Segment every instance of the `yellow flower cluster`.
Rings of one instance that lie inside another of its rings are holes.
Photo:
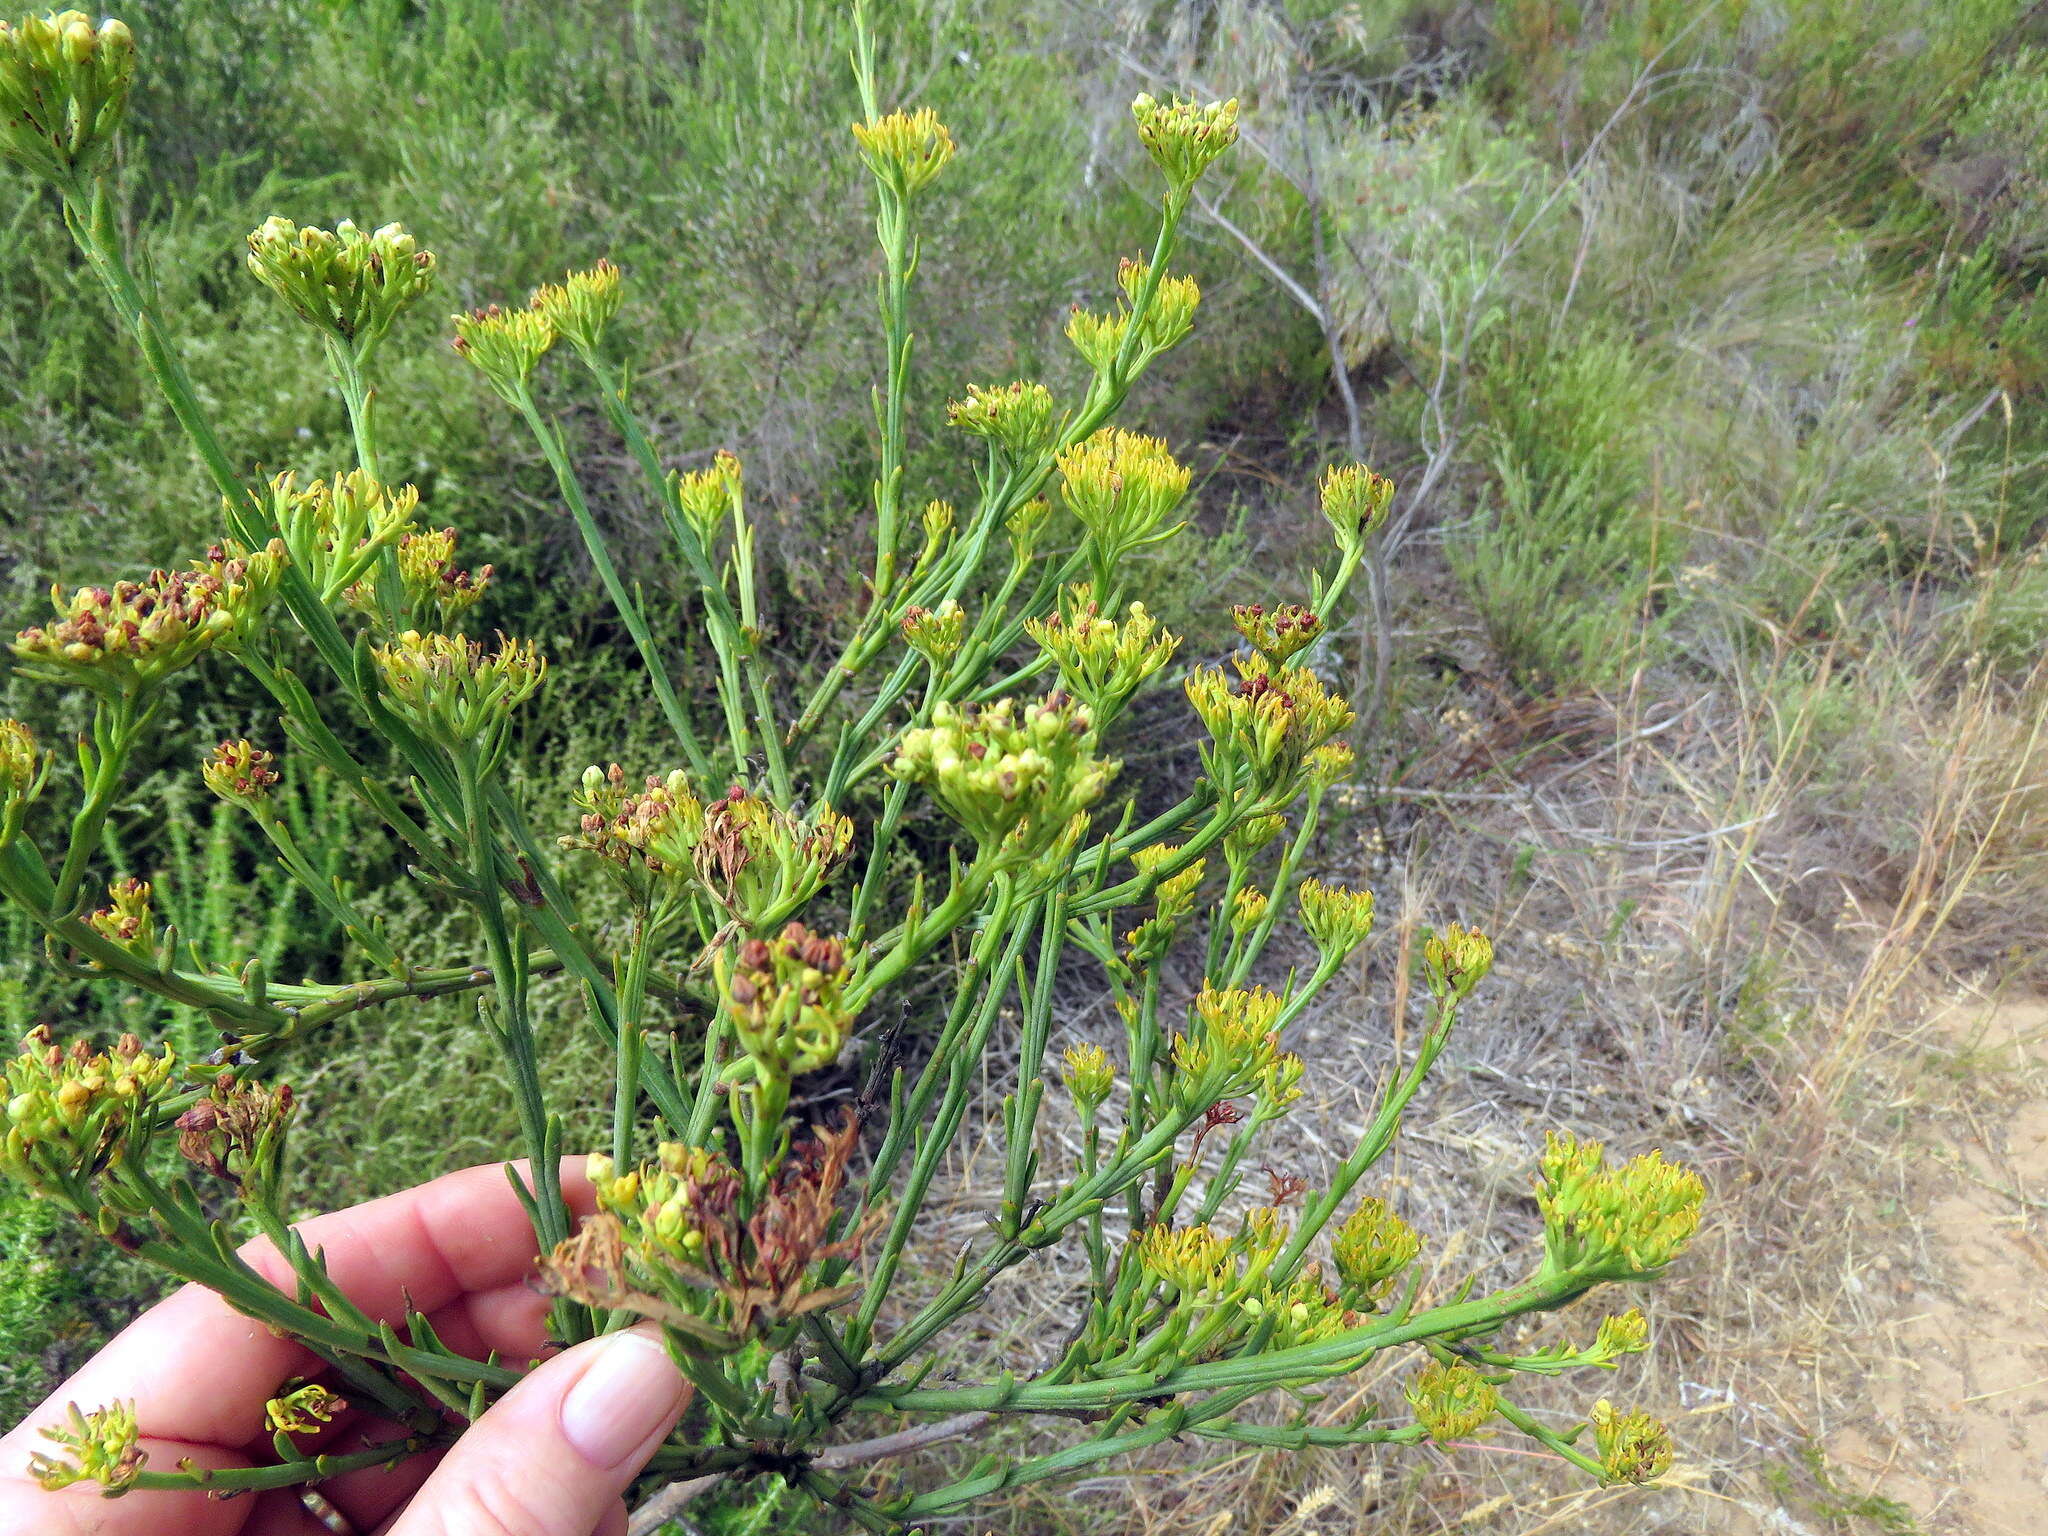
[[[955,154],[955,141],[932,109],[924,108],[912,113],[894,112],[851,126],[862,156],[872,173],[901,197],[914,195],[932,182]]]
[[[623,301],[621,269],[607,259],[602,259],[591,269],[568,272],[562,282],[541,285],[531,294],[530,307],[544,318],[553,331],[582,353],[594,352]]]
[[[852,977],[842,942],[791,921],[774,940],[748,939],[734,951],[722,949],[714,962],[720,993],[742,1049],[767,1076],[785,1079],[834,1064],[854,1023],[854,1013],[842,1000]]]
[[[948,403],[948,423],[969,434],[991,440],[1021,461],[1039,453],[1050,443],[1055,406],[1048,388],[1037,382],[1019,381],[1000,386],[969,385],[965,399]]]
[[[1434,1441],[1441,1442],[1467,1437],[1491,1420],[1498,1410],[1499,1396],[1497,1389],[1466,1363],[1431,1360],[1408,1383],[1404,1392],[1416,1419]]]
[[[1696,1173],[1664,1161],[1659,1151],[1642,1155],[1617,1168],[1607,1167],[1603,1145],[1568,1133],[1551,1132],[1541,1162],[1536,1198],[1545,1221],[1546,1269],[1552,1273],[1585,1277],[1588,1281],[1652,1279],[1680,1253],[1697,1229],[1706,1189]]]
[[[83,12],[68,9],[9,23],[0,19],[0,154],[70,189],[79,175],[94,170],[103,161],[124,116],[136,62],[134,39],[126,24],[111,18],[95,26]]]
[[[1025,631],[1057,664],[1062,687],[1085,701],[1099,722],[1115,719],[1145,682],[1167,664],[1181,643],[1138,602],[1132,602],[1123,621],[1104,616],[1084,585],[1069,588],[1058,611],[1026,622]]]
[[[538,309],[508,310],[494,304],[451,317],[456,331],[453,345],[458,354],[474,366],[501,397],[516,405],[527,381],[556,339],[556,331],[545,313]]]
[[[141,1446],[135,1403],[118,1401],[86,1414],[75,1403],[68,1405],[65,1423],[44,1428],[40,1434],[62,1449],[59,1454],[35,1453],[29,1458],[28,1471],[44,1490],[54,1492],[81,1482],[95,1482],[109,1496],[130,1488],[148,1460]]]
[[[1017,835],[1019,854],[1034,854],[1051,845],[1103,793],[1119,765],[1096,757],[1094,721],[1086,705],[1057,691],[1031,703],[1004,698],[984,705],[942,702],[935,707],[930,725],[906,732],[888,771],[927,786],[943,808],[986,848]]]
[[[0,1142],[0,1171],[36,1190],[51,1193],[99,1169],[148,1138],[158,1102],[175,1087],[176,1053],[167,1045],[158,1053],[146,1052],[134,1035],[124,1035],[111,1051],[97,1051],[78,1041],[67,1050],[54,1044],[48,1026],[39,1026],[24,1038],[22,1050],[5,1068],[5,1136]]]
[[[1106,575],[1123,556],[1162,535],[1154,534],[1188,494],[1191,472],[1176,461],[1161,439],[1108,426],[1057,456],[1063,499],[1087,532],[1098,569]]]
[[[332,232],[273,215],[248,236],[248,269],[304,320],[353,348],[360,359],[373,349],[401,313],[428,291],[434,279],[435,261],[400,224],[387,224],[367,234],[345,219]]]
[[[941,668],[957,653],[965,635],[966,615],[954,598],[945,598],[935,610],[915,605],[905,610],[900,628],[906,643],[936,668]]]
[[[1338,1229],[1331,1240],[1334,1263],[1346,1302],[1359,1307],[1369,1306],[1384,1297],[1398,1275],[1419,1254],[1421,1242],[1415,1231],[1380,1198],[1366,1197]]]
[[[1606,1479],[1611,1483],[1643,1484],[1652,1481],[1670,1468],[1674,1454],[1670,1432],[1663,1423],[1643,1412],[1620,1413],[1604,1398],[1596,1403],[1591,1415],[1597,1453]]]
[[[57,621],[23,630],[10,646],[26,674],[50,681],[78,684],[102,693],[134,693],[153,686],[216,646],[232,647],[250,634],[255,619],[274,592],[287,556],[282,543],[276,541],[254,554],[216,547],[189,572],[154,571],[141,582],[118,582],[113,588],[81,587],[66,596],[60,587],[51,589]]]
[[[201,767],[202,778],[209,789],[226,801],[252,809],[266,798],[280,780],[274,753],[258,748],[245,738],[220,742]]]
[[[1383,524],[1389,513],[1395,489],[1394,482],[1361,465],[1330,466],[1320,484],[1320,505],[1323,514],[1335,533],[1340,548],[1354,548]]]
[[[1185,1090],[1193,1102],[1207,1104],[1260,1089],[1282,1106],[1297,1095],[1302,1066],[1299,1058],[1279,1051],[1277,1027],[1283,999],[1263,987],[1219,989],[1206,984],[1193,1000],[1189,1030],[1175,1034],[1171,1050],[1173,1062],[1186,1081]]]
[[[1370,936],[1375,923],[1375,896],[1370,890],[1353,891],[1312,878],[1303,882],[1298,889],[1298,901],[1303,925],[1324,957],[1337,958],[1350,954]]]
[[[1212,743],[1204,749],[1204,762],[1212,781],[1222,783],[1239,767],[1248,770],[1255,787],[1272,790],[1295,782],[1314,751],[1353,722],[1356,715],[1346,700],[1328,688],[1306,667],[1274,668],[1257,655],[1235,659],[1236,679],[1220,667],[1197,667],[1184,683],[1190,702],[1209,731]]]
[[[534,695],[547,667],[531,643],[500,636],[495,650],[466,637],[406,630],[387,645],[374,647],[370,652],[389,705],[421,734],[454,751],[476,744],[491,747],[512,709]]]
[[[347,596],[360,607],[375,607],[366,595],[350,594],[350,588],[365,579],[383,551],[402,541],[413,529],[419,494],[413,486],[387,487],[359,469],[298,487],[295,475],[287,471],[271,479],[264,492],[267,513],[278,529],[292,562],[328,604]]]
[[[1176,193],[1185,193],[1212,163],[1237,140],[1239,105],[1235,99],[1204,104],[1175,97],[1161,103],[1148,93],[1134,98],[1132,112],[1141,142]]]

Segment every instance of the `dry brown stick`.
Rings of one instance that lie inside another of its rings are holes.
[[[900,1455],[972,1433],[994,1417],[989,1411],[972,1411],[865,1440],[824,1448],[809,1463],[820,1470],[837,1471]],[[652,1536],[667,1522],[677,1517],[685,1506],[715,1485],[726,1473],[685,1479],[669,1485],[642,1504],[634,1513],[629,1526],[629,1536]]]

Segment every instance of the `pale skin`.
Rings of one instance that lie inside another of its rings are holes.
[[[30,1454],[55,1448],[37,1432],[75,1403],[88,1410],[114,1400],[135,1401],[149,1470],[171,1470],[185,1458],[202,1467],[273,1463],[263,1405],[293,1378],[314,1376],[322,1363],[196,1286],[186,1286],[143,1315],[0,1441],[0,1536],[331,1536],[293,1489],[212,1500],[202,1493],[135,1490],[110,1500],[89,1484],[46,1493],[25,1472]],[[626,1488],[671,1429],[684,1406],[684,1383],[656,1342],[634,1333],[613,1336],[550,1357],[476,1422],[455,1448],[333,1478],[317,1490],[363,1536],[624,1536]],[[472,1168],[380,1200],[313,1219],[299,1228],[352,1300],[376,1319],[401,1320],[409,1301],[430,1316],[442,1341],[468,1355],[521,1364],[544,1352],[547,1299],[533,1285],[535,1236],[501,1165]],[[350,1409],[317,1436],[295,1436],[299,1446],[344,1453],[399,1433],[389,1424]],[[564,1194],[580,1216],[592,1205],[580,1158],[563,1163]],[[264,1275],[289,1286],[289,1270],[265,1241],[243,1249]]]

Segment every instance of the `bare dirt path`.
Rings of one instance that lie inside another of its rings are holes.
[[[1938,1165],[1927,1170],[1935,1198],[1919,1219],[1930,1281],[1901,1287],[1895,1312],[1870,1342],[1869,1414],[1828,1439],[1842,1492],[1862,1491],[1905,1505],[1918,1529],[1932,1536],[2048,1536],[2048,1069],[2048,1001],[2031,1000],[1953,1014],[1943,1031],[1960,1067],[1995,1087],[1962,1116],[1957,1136],[1929,1138]]]

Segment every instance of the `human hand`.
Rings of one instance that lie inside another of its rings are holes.
[[[25,1472],[31,1453],[52,1449],[39,1430],[61,1421],[72,1402],[89,1411],[119,1399],[134,1401],[150,1468],[234,1467],[273,1462],[263,1407],[291,1377],[316,1377],[322,1362],[197,1286],[186,1286],[139,1318],[0,1441],[0,1536],[324,1536],[340,1528],[309,1511],[296,1488],[215,1500],[198,1491],[132,1490],[110,1501],[90,1484],[46,1493]],[[577,1346],[547,1360],[482,1416],[451,1449],[331,1478],[316,1489],[352,1532],[385,1536],[618,1536],[627,1529],[622,1494],[681,1414],[686,1385],[657,1341],[627,1332]],[[443,1343],[467,1355],[522,1363],[542,1352],[548,1300],[528,1283],[536,1254],[533,1230],[500,1165],[467,1169],[411,1190],[306,1222],[299,1229],[349,1297],[373,1318],[398,1321],[411,1304],[429,1316]],[[297,1441],[336,1454],[404,1435],[398,1425],[347,1409],[320,1433]],[[290,1290],[290,1270],[266,1240],[242,1250],[259,1273]],[[591,1209],[591,1192],[579,1158],[563,1163],[564,1194],[580,1214]]]

